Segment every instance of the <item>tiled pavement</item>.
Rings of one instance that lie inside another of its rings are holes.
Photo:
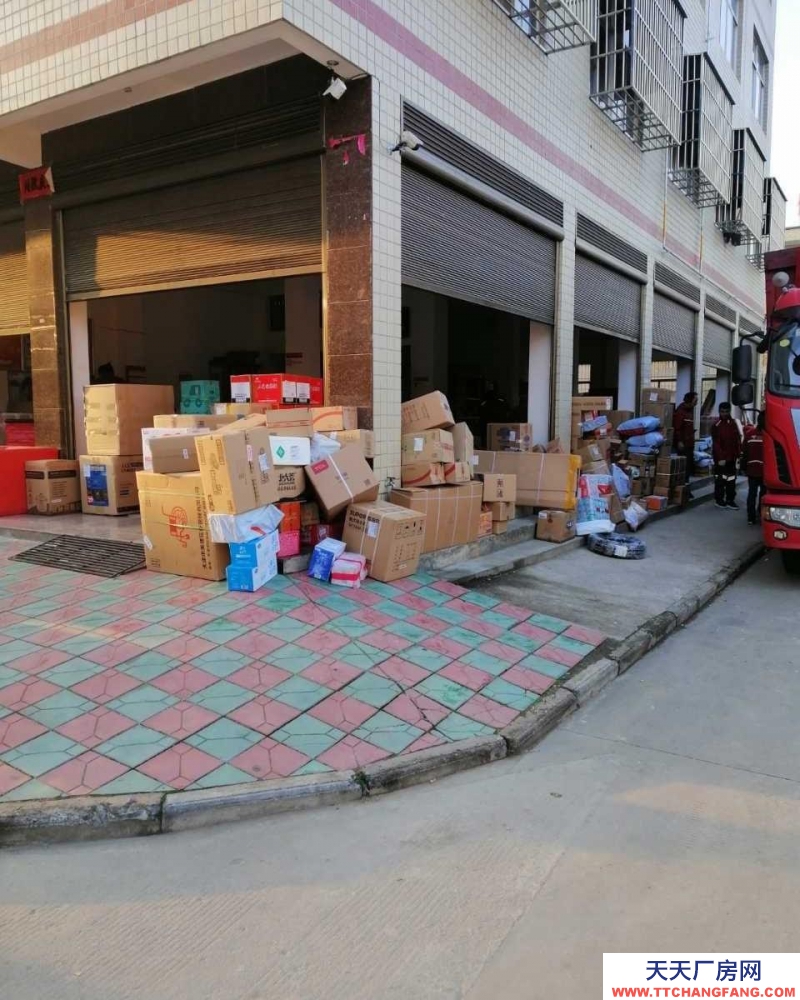
[[[224,585],[138,571],[114,581],[8,561],[28,543],[0,539],[0,801],[95,793],[104,794],[207,787],[360,766],[394,755],[494,731],[505,726],[602,641],[602,634],[474,593],[424,574],[390,585],[369,581],[358,591],[340,590],[297,577],[280,577],[256,594],[228,594]]]

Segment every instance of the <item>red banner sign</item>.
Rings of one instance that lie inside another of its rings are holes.
[[[19,186],[20,200],[23,204],[34,199],[51,196],[54,192],[54,186],[51,167],[42,166],[25,172],[19,175]]]

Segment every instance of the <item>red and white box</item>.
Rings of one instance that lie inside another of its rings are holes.
[[[359,588],[367,575],[367,561],[365,556],[353,553],[345,552],[342,556],[338,557],[334,563],[332,569],[330,582],[335,585],[351,588]]]
[[[322,406],[324,401],[324,379],[309,376],[280,373],[276,374],[231,375],[231,397],[233,402],[277,406],[298,405],[307,407],[314,406]]]

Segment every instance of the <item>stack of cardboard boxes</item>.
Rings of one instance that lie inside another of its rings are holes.
[[[516,474],[499,474],[487,473],[482,475],[483,489],[483,503],[482,512],[490,514],[491,524],[490,533],[497,535],[504,534],[508,529],[509,522],[514,519],[516,513],[517,483]]]
[[[209,415],[214,412],[214,406],[221,401],[219,381],[209,380],[194,380],[192,381],[182,381],[180,385],[180,414],[202,414]]]
[[[402,487],[391,490],[390,500],[394,504],[425,515],[424,553],[473,542],[478,536],[481,509],[482,487],[471,479],[475,460],[473,436],[465,423],[456,424],[448,401],[443,393],[436,391],[402,404],[401,423]]]
[[[174,412],[174,391],[172,386],[126,384],[91,385],[84,390],[84,416],[87,447],[87,454],[79,458],[79,472],[82,511],[88,514],[118,515],[135,512],[139,506],[137,491],[136,473],[143,468],[142,429],[152,425],[155,414]]]

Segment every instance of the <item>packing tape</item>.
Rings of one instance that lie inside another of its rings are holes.
[[[348,493],[351,500],[354,500],[354,495],[350,488],[348,483],[342,474],[332,455],[327,456],[327,458],[330,462]]]

